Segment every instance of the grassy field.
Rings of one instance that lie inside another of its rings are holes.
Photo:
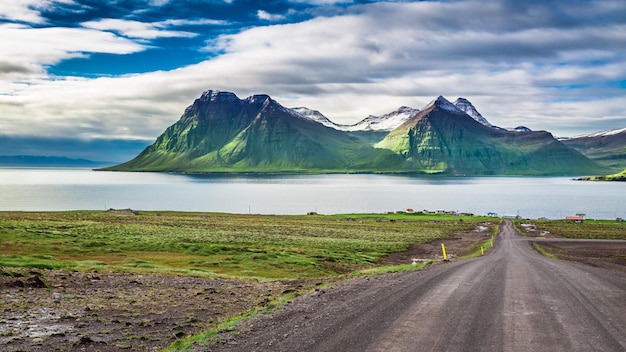
[[[567,238],[590,239],[619,239],[626,240],[626,222],[622,221],[620,222],[613,220],[586,220],[581,223],[576,223],[571,221],[561,220],[532,220],[531,223],[534,224],[539,231],[546,231],[559,236]],[[527,221],[521,220],[516,224],[524,223]]]
[[[380,259],[389,253],[405,251],[411,244],[428,242],[434,239],[450,237],[457,230],[472,229],[486,218],[436,215],[398,214],[377,214],[290,216],[248,215],[205,213],[114,211],[74,211],[70,212],[0,212],[0,266],[111,272],[129,272],[176,273],[188,275],[245,277],[267,279],[282,279],[327,276],[376,267]]]

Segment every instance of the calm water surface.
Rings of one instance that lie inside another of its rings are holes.
[[[482,215],[493,212],[503,215],[518,215],[531,218],[547,217],[554,219],[585,212],[589,218],[610,219],[626,216],[626,207],[623,200],[626,193],[626,183],[612,182],[582,182],[563,177],[494,177],[430,178],[378,175],[314,175],[264,176],[248,175],[226,176],[209,176],[157,173],[100,172],[81,169],[32,169],[0,168],[0,210],[49,211],[88,209],[129,208],[141,210],[164,210],[278,214],[303,214],[309,211],[316,211],[323,214],[346,213],[385,212],[412,208],[416,210],[454,210]]]

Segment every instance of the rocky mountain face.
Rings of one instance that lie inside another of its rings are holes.
[[[371,116],[354,125],[337,125],[315,110],[304,108],[287,109],[266,95],[255,95],[241,100],[231,92],[207,91],[185,110],[179,121],[171,126],[137,157],[123,164],[107,169],[112,170],[201,172],[366,172],[439,173],[458,175],[553,175],[560,174],[583,175],[600,172],[602,168],[579,153],[565,146],[546,132],[510,132],[476,120],[481,116],[467,100],[457,100],[454,104],[440,96],[421,110],[405,107],[384,116]]]

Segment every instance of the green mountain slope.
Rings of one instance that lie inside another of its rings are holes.
[[[242,100],[232,93],[207,91],[186,110],[178,121],[168,128],[148,147],[132,160],[104,170],[137,171],[209,172],[300,172],[315,173],[338,172],[439,173],[458,175],[584,175],[606,173],[604,169],[577,152],[556,141],[548,132],[510,132],[484,126],[441,97],[415,116],[388,134],[348,132],[327,127],[281,105],[266,95],[255,95]]]
[[[465,175],[537,175],[586,174],[597,172],[601,167],[577,152],[563,145],[546,132],[513,132],[486,127],[476,121],[440,96],[416,116],[393,131],[374,146],[390,150],[405,157],[401,169],[426,172],[441,172]]]
[[[372,171],[389,168],[389,161],[398,158],[389,152],[376,149],[350,134],[332,129],[302,117],[283,107],[266,95],[257,95],[241,100],[231,93],[207,91],[188,108],[178,122],[168,128],[156,141],[133,160],[106,170],[159,171],[203,172],[323,172],[338,171],[343,172]]]
[[[595,133],[590,135],[570,138],[561,141],[566,145],[575,149],[584,155],[593,160],[616,171],[626,168],[626,129]]]

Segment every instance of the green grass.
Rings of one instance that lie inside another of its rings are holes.
[[[252,277],[266,279],[321,277],[376,267],[380,259],[390,253],[405,251],[411,244],[428,242],[434,239],[448,237],[458,230],[473,228],[485,218],[441,215],[393,214],[363,214],[298,216],[248,215],[209,213],[139,212],[135,215],[129,212],[74,211],[70,212],[0,212],[0,266],[13,267],[29,267],[89,271],[142,272],[213,276]]]
[[[558,259],[558,258],[555,254],[551,253],[539,244],[535,242],[534,241],[531,245],[535,250],[544,256],[545,256],[552,259]]]
[[[583,222],[579,223],[563,220],[536,220],[530,221],[536,226],[539,231],[548,231],[553,234],[568,238],[593,239],[619,239],[626,240],[626,222],[619,222],[612,220],[596,220],[588,219]],[[515,225],[520,225],[518,220]]]
[[[584,177],[580,178],[580,180],[593,181],[626,181],[626,170],[613,174],[604,176],[598,176]]]

